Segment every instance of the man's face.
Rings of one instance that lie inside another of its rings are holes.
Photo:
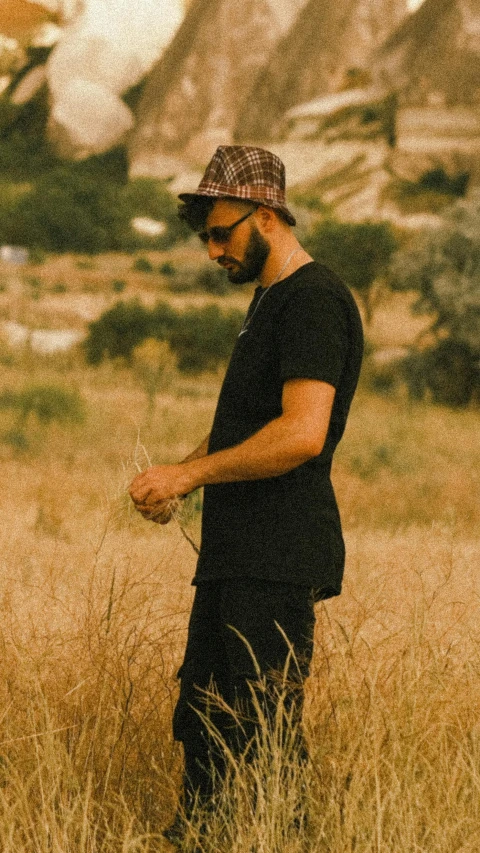
[[[270,253],[270,245],[260,232],[255,221],[255,212],[236,227],[230,234],[227,242],[217,243],[212,239],[207,242],[210,259],[214,260],[227,271],[228,278],[231,283],[239,285],[256,280],[261,272]],[[219,200],[207,218],[207,230],[215,226],[230,226],[249,212],[247,208],[227,201]]]

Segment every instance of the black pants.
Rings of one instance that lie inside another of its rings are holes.
[[[303,683],[308,675],[313,647],[314,615],[314,596],[308,586],[243,579],[198,584],[191,614],[184,660],[178,675],[181,680],[180,695],[174,714],[173,729],[175,739],[183,742],[185,758],[184,803],[187,812],[196,799],[206,806],[214,791],[215,779],[222,779],[224,773],[223,754],[211,734],[212,724],[234,754],[244,753],[255,734],[258,717],[252,697],[252,687],[262,681],[264,689],[256,693],[257,702],[263,702],[262,715],[275,715],[275,697],[281,689],[285,711],[298,727],[300,740],[300,721],[303,704]],[[236,724],[234,716],[208,697],[213,687],[229,707],[240,711],[241,725]]]

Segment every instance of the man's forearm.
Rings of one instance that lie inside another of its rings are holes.
[[[298,423],[294,420],[290,421],[282,416],[269,423],[253,436],[236,446],[207,455],[192,459],[185,463],[184,480],[186,491],[191,491],[200,486],[225,482],[261,479],[281,475],[291,470],[319,453],[322,448],[320,444],[311,442],[301,434]]]
[[[269,478],[282,475],[322,452],[327,433],[335,389],[326,383],[311,380],[293,380],[284,386],[283,404],[284,408],[282,415],[268,423],[256,433],[238,445],[217,452],[209,453],[207,439],[186,460],[176,465],[154,466],[136,477],[130,488],[130,494],[140,512],[148,512],[150,508],[163,500],[188,493],[204,485]]]
[[[190,462],[194,460],[202,458],[207,455],[208,451],[208,446],[210,438],[210,433],[198,447],[183,460],[182,459],[182,464]]]

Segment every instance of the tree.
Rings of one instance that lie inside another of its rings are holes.
[[[389,276],[389,285],[395,291],[417,291],[418,297],[413,309],[417,313],[424,313],[433,315],[431,330],[438,341],[424,356],[425,383],[437,401],[465,405],[473,391],[476,364],[480,356],[480,192],[465,201],[458,202],[447,212],[440,227],[427,229],[417,234],[398,251],[392,261]],[[470,389],[456,396],[454,386]],[[443,377],[444,392],[438,383],[440,373]],[[435,365],[435,373],[430,373],[430,365]],[[455,351],[456,357],[446,357]]]
[[[334,220],[325,220],[315,226],[305,244],[306,248],[314,258],[334,271],[350,287],[356,292],[364,308],[366,321],[370,322],[372,316],[378,279],[386,273],[390,259],[397,246],[391,226],[387,223],[341,223]]]

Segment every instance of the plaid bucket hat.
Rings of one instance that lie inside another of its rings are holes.
[[[238,146],[219,146],[209,164],[196,192],[192,193],[183,193],[179,195],[180,200],[187,203],[200,197],[219,198],[233,198],[255,202],[282,212],[289,225],[296,225],[296,219],[286,206],[285,191],[285,167],[281,159],[271,152],[257,147],[236,145]]]

